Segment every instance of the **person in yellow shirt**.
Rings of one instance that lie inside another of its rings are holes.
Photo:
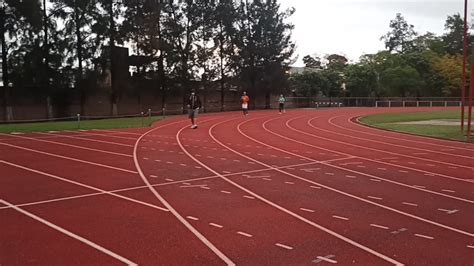
[[[243,113],[244,115],[248,115],[248,109],[249,99],[250,101],[249,96],[248,97],[246,91],[244,91],[242,96],[241,97],[241,101]]]

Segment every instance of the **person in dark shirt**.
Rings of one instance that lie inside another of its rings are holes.
[[[199,96],[195,93],[194,89],[191,93],[190,98],[189,96],[187,104],[188,110],[188,114],[192,124],[191,127],[192,129],[196,129],[197,128],[197,124],[196,121],[199,110],[201,107],[201,102]]]

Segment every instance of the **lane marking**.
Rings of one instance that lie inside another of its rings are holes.
[[[372,196],[366,196],[369,198],[379,200],[383,200],[383,198]]]
[[[408,171],[404,170],[398,170],[398,172],[403,173],[408,173]]]
[[[333,176],[334,174],[335,173],[331,173],[327,172],[324,174]]]
[[[168,212],[167,208],[164,208],[144,202],[134,199],[115,193],[124,190],[118,190],[114,192],[111,192],[95,187],[61,177],[44,172],[26,167],[17,164],[11,163],[0,159],[0,163],[6,164],[10,166],[25,170],[31,172],[45,176],[47,176],[59,180],[79,186],[86,188],[106,194],[123,199],[146,206],[163,211]],[[46,202],[53,202],[58,200],[50,200]],[[23,204],[26,205],[34,205],[30,203],[31,204]],[[47,201],[42,201],[45,202]]]
[[[377,182],[381,182],[381,180],[377,179],[369,179],[372,181]]]
[[[435,238],[433,237],[420,234],[414,234],[415,236],[423,238],[432,240],[433,239]]]
[[[330,256],[323,257],[321,256],[317,256],[317,260],[318,259],[322,261],[324,261],[334,264],[338,263],[337,262],[336,260],[333,260],[329,258]],[[336,256],[331,256],[334,257]],[[318,263],[320,262],[315,262]]]
[[[138,264],[127,259],[110,250],[107,249],[91,241],[72,232],[59,226],[48,221],[36,215],[14,205],[0,198],[0,203],[1,203],[39,222],[51,228],[64,234],[85,244],[124,263],[128,265],[138,265]]]
[[[331,217],[338,219],[345,220],[349,220],[349,218],[338,216],[334,215]]]
[[[426,187],[425,186],[413,185],[413,187],[418,188],[420,188],[425,189]]]
[[[390,228],[385,226],[374,224],[370,224],[370,226],[383,229],[387,230]]]
[[[188,165],[186,164],[180,164],[180,166],[186,167]]]
[[[72,161],[80,162],[86,164],[107,168],[115,170],[134,174],[138,174],[138,172],[126,169],[116,167],[108,165],[97,163],[92,162],[74,158],[55,154],[50,153],[42,151],[31,149],[19,146],[9,144],[5,143],[0,143],[0,145],[2,145],[11,147],[36,153],[42,154],[54,157]]]
[[[197,221],[200,219],[192,216],[190,216],[185,217],[191,220]]]
[[[276,243],[275,245],[282,248],[289,250],[292,250],[293,248],[293,247],[279,243]]]
[[[418,204],[410,203],[406,202],[402,202],[402,204],[412,206],[418,206]]]
[[[89,138],[84,138],[80,136],[82,135],[73,135],[75,136],[67,135],[50,134],[46,133],[40,133],[38,134],[53,136],[67,138],[76,139],[94,142],[103,143],[114,145],[122,146],[127,147],[135,147],[132,145],[115,142],[106,141]],[[90,133],[87,135],[96,135],[98,134],[94,134]],[[68,131],[71,132],[75,132],[73,131]],[[105,136],[107,135],[102,135]],[[135,140],[134,138],[133,140]]]
[[[345,175],[345,177],[352,178],[356,178],[356,176],[350,175]]]
[[[231,192],[222,190],[220,192],[227,194],[231,194]]]
[[[444,189],[442,189],[442,191],[451,193],[455,193],[456,191]]]
[[[254,199],[256,198],[249,196],[245,195],[242,197],[250,199]]]
[[[292,182],[284,182],[285,184],[294,185],[296,183]]]
[[[312,213],[316,212],[313,210],[304,208],[300,208],[300,210]]]
[[[108,151],[92,148],[76,145],[70,144],[54,141],[52,141],[41,139],[29,137],[19,136],[15,136],[16,138],[23,139],[27,139],[35,141],[43,142],[48,143],[52,143],[58,145],[59,145],[76,148],[86,150],[97,152],[127,157],[133,157],[133,155],[121,153],[114,152]],[[0,133],[2,135],[6,135],[1,133]]]
[[[213,223],[209,223],[209,225],[214,226],[212,227],[223,228],[223,226],[218,224]]]
[[[467,245],[468,248],[474,249],[474,245]]]
[[[244,232],[238,231],[237,234],[247,237],[251,238],[252,237],[254,236],[250,234]]]
[[[174,216],[206,246],[223,261],[228,265],[235,265],[235,263],[231,260],[221,251],[204,236],[185,219],[164,199],[162,195],[157,192],[155,188],[151,185],[149,181],[145,176],[139,164],[137,154],[138,146],[141,140],[148,134],[160,128],[159,126],[155,128],[151,129],[140,136],[137,140],[134,146],[134,162],[140,176],[149,189],[155,196]],[[184,149],[180,142],[178,137],[180,133],[176,134],[176,139],[180,146],[180,147],[184,152]],[[182,131],[189,126],[187,125],[181,128],[179,132],[183,132]],[[214,119],[209,119],[204,121],[207,122],[211,121]],[[219,173],[214,172],[215,176]],[[192,157],[189,153],[187,155]],[[184,123],[184,120],[180,121]]]
[[[438,208],[439,211],[442,211],[447,213],[448,215],[453,214],[459,211],[460,210],[455,209],[451,210],[444,209],[442,208]]]
[[[312,188],[317,189],[321,189],[321,187],[313,186],[309,186]]]
[[[157,178],[159,176],[154,175],[150,175],[151,178]]]

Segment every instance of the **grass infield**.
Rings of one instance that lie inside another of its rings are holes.
[[[360,119],[361,123],[380,128],[401,132],[425,136],[456,140],[466,141],[466,137],[461,133],[460,128],[460,111],[454,110],[447,110],[445,111],[419,112],[405,113],[386,113],[367,116]],[[436,120],[438,119],[454,119],[459,121],[458,125],[425,125],[403,124],[398,123],[405,122],[431,120]]]
[[[0,133],[23,132],[36,132],[55,131],[68,130],[91,129],[101,129],[124,128],[129,128],[148,127],[153,123],[164,118],[160,116],[154,117],[144,117],[120,118],[104,119],[90,120],[76,121],[43,122],[27,123],[4,124],[0,124]]]

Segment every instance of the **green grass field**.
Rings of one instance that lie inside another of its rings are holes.
[[[466,137],[460,132],[460,126],[458,125],[453,126],[441,125],[415,125],[397,124],[400,122],[421,121],[425,120],[448,119],[456,119],[460,122],[460,111],[448,110],[450,111],[415,112],[411,113],[386,113],[373,115],[361,118],[360,121],[365,124],[380,128],[402,132],[426,136],[465,141]]]
[[[161,116],[151,117],[152,118],[147,117],[119,118],[110,119],[88,120],[81,121],[80,124],[76,121],[47,122],[28,123],[12,124],[0,124],[0,133],[21,132],[38,132],[53,131],[68,130],[91,129],[101,129],[124,128],[133,128],[150,126],[152,123],[163,119]]]

